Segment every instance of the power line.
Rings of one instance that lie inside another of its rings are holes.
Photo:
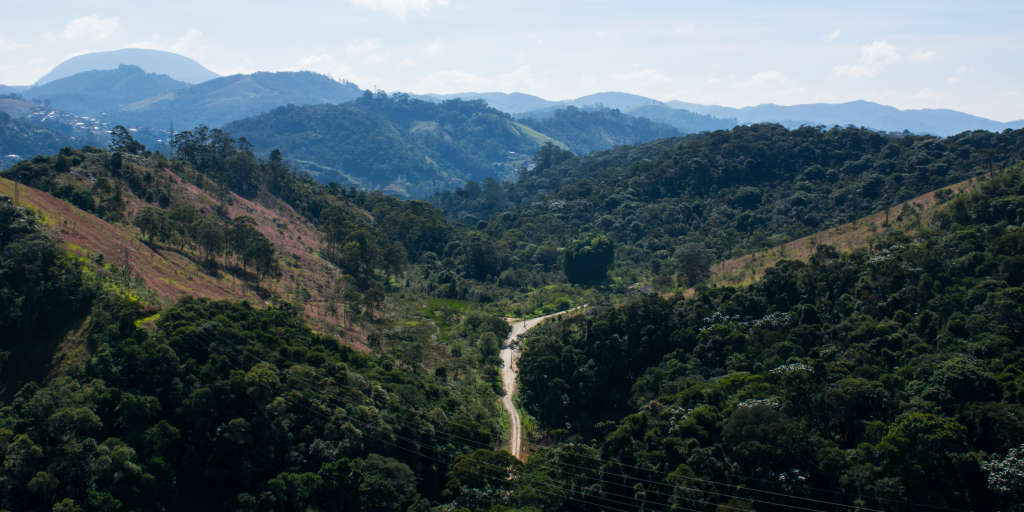
[[[819,510],[800,506],[770,501],[751,497],[737,496],[709,490],[676,485],[628,475],[611,473],[600,469],[602,474],[639,482],[653,484],[677,491],[681,490],[751,501],[758,503],[795,510],[814,511]],[[881,510],[856,505],[816,499],[778,492],[743,487],[731,484],[681,475],[674,475],[687,480],[723,486],[747,492],[756,492],[782,498],[794,499],[842,508],[862,510],[872,512],[881,512]],[[236,343],[211,333],[203,332],[210,324],[205,324],[196,334],[202,335],[205,339],[223,347],[225,351],[238,350],[234,347]],[[440,437],[454,443],[457,438],[459,444],[492,449],[493,446],[482,445],[481,441],[467,439],[452,433],[434,432],[434,437]],[[581,457],[597,461],[603,464],[616,463],[621,466],[668,476],[670,474],[616,461],[607,461],[600,458],[581,455]],[[552,469],[551,464],[577,469],[593,470],[593,468],[551,460],[538,465]],[[883,500],[887,502],[939,510],[958,510],[954,509],[903,501]],[[712,504],[707,502],[651,490],[644,489],[645,493],[703,503]],[[350,420],[376,430],[380,429],[352,416],[343,408],[342,415]],[[593,478],[599,482],[617,486],[627,489],[633,489],[626,484],[599,477]],[[397,438],[419,445],[421,441],[392,433]],[[244,354],[242,356],[254,359],[258,362],[270,362],[252,355]],[[218,354],[231,358],[231,353],[209,351],[211,355]],[[607,494],[635,500],[636,498],[608,492]],[[332,393],[324,391],[319,393],[338,399]],[[395,444],[381,439],[377,439],[386,444]],[[309,381],[303,381],[306,385],[313,386]],[[431,459],[437,462],[446,463],[436,459]],[[729,508],[725,504],[719,506]],[[459,426],[457,422],[450,423]]]
[[[811,512],[820,512],[819,510],[776,502],[770,502],[753,498],[738,496],[707,490],[667,484],[650,480],[643,481],[671,488],[676,491],[681,490],[724,497],[751,501],[786,508]],[[729,510],[741,510],[727,505],[709,502],[703,500],[659,492],[655,490],[644,489],[643,492],[668,498],[672,498],[712,505]],[[370,428],[379,431],[381,428],[354,417],[343,408],[341,415],[365,428]],[[436,432],[432,435],[452,441],[452,437],[459,438],[466,444],[479,445],[476,441],[469,440],[455,435],[442,432]],[[605,479],[599,475],[591,478],[601,483],[619,486],[629,490],[634,488],[624,484]],[[403,439],[415,445],[419,445],[421,441],[391,432],[390,434],[399,439]],[[630,500],[637,500],[635,496],[628,496],[605,490],[604,494]],[[255,359],[259,362],[268,362],[251,355],[243,354],[243,357],[249,357]],[[332,393],[325,391],[316,392],[337,399]],[[547,485],[558,485],[550,482],[557,482],[553,479],[546,478]],[[590,470],[594,469],[575,465],[568,465],[577,468]],[[536,475],[532,475],[525,480],[537,481]],[[629,477],[625,475],[617,475],[626,478],[640,480],[635,477]],[[620,505],[630,506],[633,504],[619,502]],[[311,387],[312,382],[302,381]],[[220,353],[230,358],[231,354]],[[845,507],[850,507],[850,505],[836,504]],[[490,464],[492,468],[502,469]],[[380,440],[388,444],[395,444],[386,441]],[[541,467],[552,467],[541,464]],[[208,341],[212,338],[206,337]],[[479,463],[485,465],[489,464]]]

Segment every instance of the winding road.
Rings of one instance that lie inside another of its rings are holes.
[[[504,394],[500,401],[510,416],[510,428],[509,451],[518,459],[523,460],[522,447],[521,417],[513,401],[517,386],[517,376],[518,372],[517,363],[520,353],[519,346],[515,343],[520,336],[546,319],[562,315],[584,307],[580,306],[575,308],[527,320],[514,320],[511,324],[511,330],[500,353],[503,364],[501,371]]]

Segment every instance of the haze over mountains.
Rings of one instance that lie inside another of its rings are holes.
[[[132,48],[126,48],[119,50],[89,53],[73,57],[61,63],[37,81],[36,86],[87,71],[116,69],[122,65],[134,65],[144,68],[147,72],[165,75],[177,80],[189,83],[200,83],[220,76],[191,59],[175,53],[157,50]]]
[[[401,195],[422,194],[490,176],[504,179],[544,142],[553,142],[578,154],[657,139],[758,123],[778,123],[787,127],[851,125],[889,132],[904,132],[948,136],[975,129],[995,131],[1024,126],[1024,120],[1004,123],[952,110],[903,110],[866,101],[784,106],[770,104],[738,108],[673,101],[665,102],[624,92],[603,92],[557,102],[526,93],[476,92],[400,96],[400,102],[372,101],[335,109],[361,97],[387,96],[362,90],[355,84],[311,72],[261,72],[220,77],[191,59],[164,51],[128,49],[78,56],[63,62],[30,87],[0,86],[0,94],[16,94],[0,107],[9,117],[0,147],[5,165],[55,144],[95,144],[96,134],[118,124],[132,127],[139,139],[154,149],[169,150],[168,130],[187,130],[198,126],[227,127],[230,134],[249,138],[262,155],[278,147],[302,169],[311,172],[324,182],[335,180],[351,185],[388,189]],[[362,138],[388,157],[381,160],[353,145]],[[471,121],[461,117],[469,110],[484,117]],[[497,136],[480,132],[501,125]],[[394,105],[405,106],[397,119]],[[479,104],[467,108],[466,101]]]
[[[173,47],[238,75],[189,77],[201,65],[180,56],[120,51],[54,79],[0,93],[0,510],[26,511],[671,512],[1024,511],[1024,276],[1024,129],[1002,129],[1024,114],[1024,72],[1014,66],[1024,12],[985,2],[935,8],[862,1],[856,7],[814,1],[795,9],[672,2],[476,2],[437,0],[355,0],[304,4],[64,2],[10,10],[0,40],[0,81],[35,82],[43,63],[88,47]],[[784,106],[823,98],[881,98],[900,106],[958,107],[995,116],[1000,122],[950,110],[903,110],[865,101]],[[402,87],[420,91],[529,90],[561,101],[523,93],[405,94]]]

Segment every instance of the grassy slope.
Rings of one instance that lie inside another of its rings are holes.
[[[710,268],[711,275],[707,283],[711,286],[736,286],[750,284],[760,279],[767,270],[783,259],[808,261],[818,245],[829,245],[840,251],[848,251],[869,247],[873,237],[884,231],[905,231],[926,223],[942,200],[943,190],[955,194],[968,189],[976,184],[979,178],[974,178],[929,192],[872,215],[771,248],[716,263]],[[688,289],[685,294],[692,297],[693,289]]]
[[[138,229],[127,223],[111,224],[43,191],[18,184],[18,203],[38,211],[71,252],[82,259],[122,268],[127,265],[159,302],[169,303],[189,295],[218,299],[247,300],[256,304],[265,304],[275,298],[283,299],[303,308],[305,318],[314,330],[336,336],[359,348],[365,348],[363,331],[347,324],[340,307],[342,290],[336,288],[335,283],[341,282],[341,273],[318,254],[324,244],[317,230],[286,205],[278,204],[271,208],[233,194],[227,208],[230,217],[248,215],[256,220],[256,227],[275,244],[282,272],[279,278],[269,277],[256,282],[222,271],[212,274],[202,269],[199,258],[192,251],[145,243]],[[178,192],[198,208],[210,208],[219,203],[208,192],[184,181],[169,170],[153,168],[151,172],[164,175],[173,183]],[[131,217],[146,204],[127,193],[129,205],[126,209]],[[14,196],[14,182],[0,177],[0,194]],[[330,303],[338,304],[338,313],[330,312]]]

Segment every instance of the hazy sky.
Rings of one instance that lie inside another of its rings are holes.
[[[323,2],[290,2],[169,0],[162,2],[0,0],[4,20],[0,29],[0,84],[30,84],[64,59],[80,53],[129,47],[160,48],[190,56],[217,73],[309,69],[352,81],[363,87],[412,92],[519,91],[559,100],[612,89],[662,99],[740,106],[768,103],[787,104],[865,99],[907,108],[951,108],[1005,121],[1024,117],[1024,1],[983,2],[857,2],[856,7],[840,6],[852,2],[738,2],[521,0],[514,2],[467,0],[339,0]]]

